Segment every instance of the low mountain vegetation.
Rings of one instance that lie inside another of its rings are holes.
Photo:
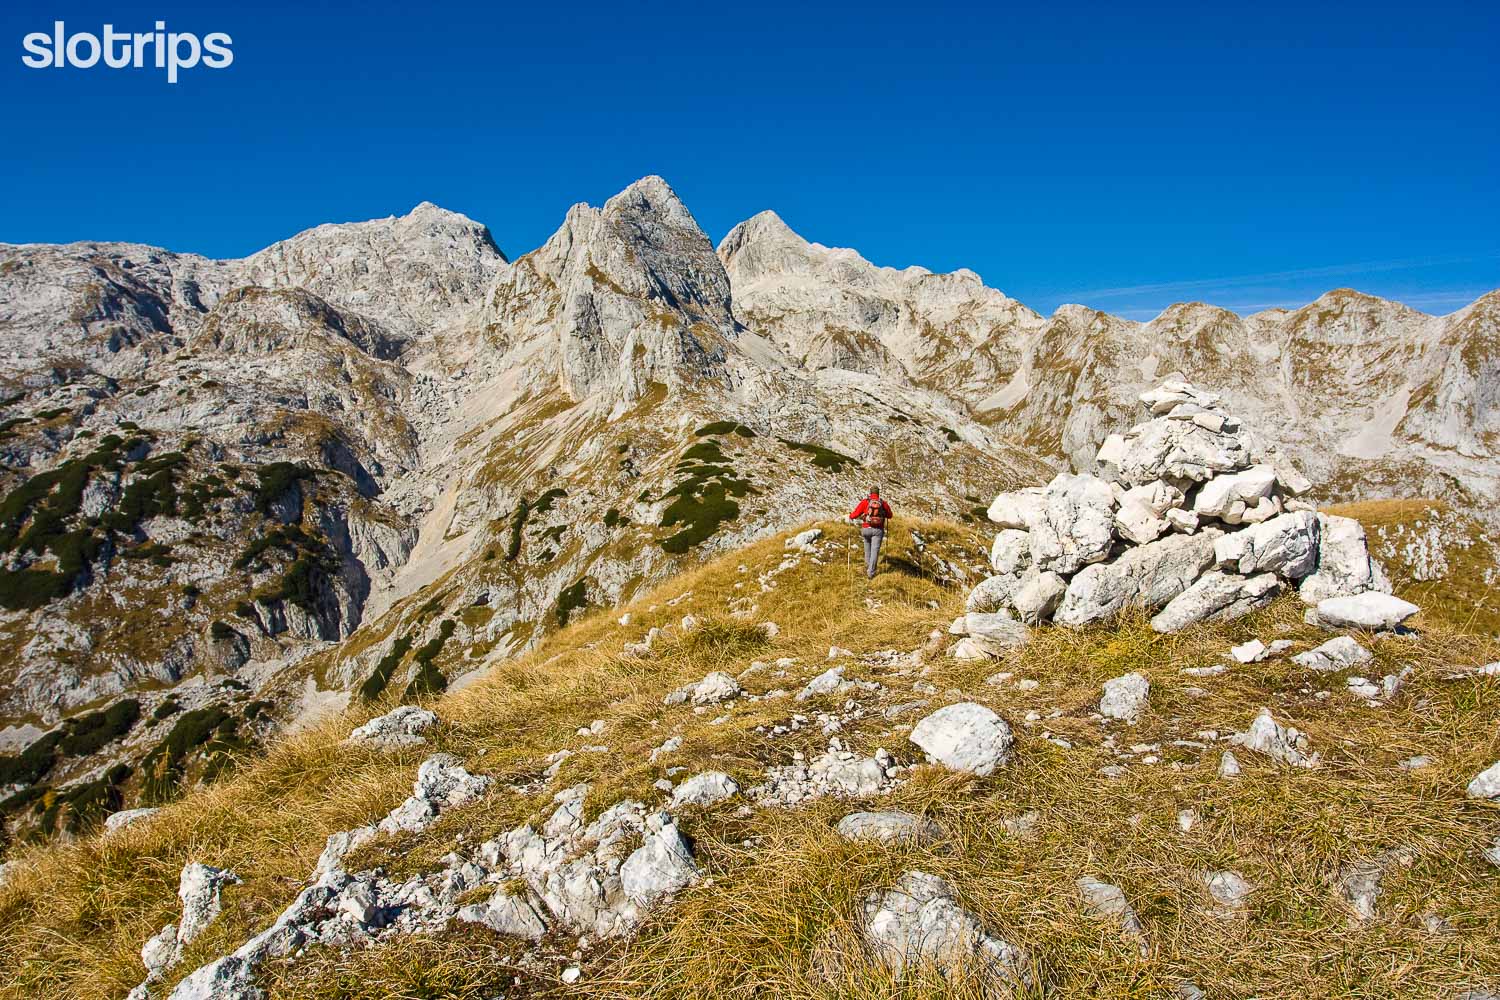
[[[690,838],[700,877],[657,910],[633,941],[578,944],[565,934],[531,945],[458,920],[439,933],[393,936],[370,948],[315,947],[263,966],[259,982],[276,998],[527,995],[736,998],[776,992],[799,997],[981,996],[981,980],[921,970],[896,978],[859,944],[863,900],[913,868],[942,877],[987,930],[1023,949],[1030,983],[1019,996],[1162,997],[1191,982],[1211,996],[1457,996],[1500,968],[1500,882],[1482,853],[1496,834],[1494,805],[1465,797],[1464,786],[1499,755],[1500,676],[1472,670],[1500,656],[1495,635],[1471,630],[1467,610],[1429,601],[1407,634],[1355,634],[1375,654],[1365,673],[1411,672],[1399,696],[1376,703],[1347,693],[1343,674],[1313,674],[1284,656],[1238,665],[1229,647],[1275,636],[1300,651],[1325,641],[1290,595],[1242,619],[1159,634],[1140,613],[1082,628],[1038,627],[1029,646],[990,661],[945,657],[947,623],[963,610],[968,587],[942,583],[925,567],[982,563],[986,538],[951,523],[897,524],[889,541],[889,569],[868,585],[855,570],[849,529],[829,523],[799,551],[780,535],[691,570],[618,610],[587,612],[523,657],[497,660],[477,682],[426,703],[441,720],[423,746],[384,751],[340,744],[352,727],[386,705],[327,720],[136,826],[24,853],[0,890],[0,960],[12,973],[0,996],[121,994],[141,979],[139,945],[177,915],[177,872],[190,860],[234,870],[240,882],[223,888],[224,910],[153,993],[267,925],[312,870],[328,834],[377,818],[407,794],[416,764],[437,749],[499,783],[475,804],[448,811],[423,832],[371,840],[345,862],[407,878],[548,811],[554,791],[584,784],[586,818],[625,798],[664,803],[689,774],[724,772],[740,789],[721,803],[672,807]],[[1010,722],[1016,737],[1007,762],[983,778],[929,764],[908,738],[913,721],[953,702],[981,702]],[[822,757],[833,744],[857,759],[885,751],[898,778],[874,796],[772,803],[754,791],[774,769]],[[1314,769],[1287,766],[1225,742],[1264,706],[1299,729],[1323,759]],[[834,827],[857,809],[902,810],[936,824],[932,838],[886,844],[842,838]],[[1133,723],[1100,716],[1101,684],[1132,671],[1150,679],[1150,699]],[[670,693],[716,672],[738,677],[741,695],[715,705],[671,704]],[[1078,881],[1093,878],[1124,889],[1137,930],[1090,910]],[[1204,885],[1206,873],[1232,871],[1253,889],[1229,911]],[[1377,898],[1368,914],[1349,900],[1349,872],[1379,870]],[[797,694],[832,666],[842,668],[835,682]],[[1238,774],[1223,776],[1223,750],[1238,755]],[[648,656],[630,648],[655,628]]]

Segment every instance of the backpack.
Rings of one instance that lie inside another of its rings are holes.
[[[884,529],[887,519],[884,513],[885,507],[883,499],[877,496],[872,496],[867,499],[867,507],[866,512],[862,519],[862,525],[877,529]]]

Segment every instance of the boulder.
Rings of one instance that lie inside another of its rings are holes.
[[[1106,681],[1103,686],[1103,695],[1100,702],[1100,713],[1105,716],[1134,724],[1147,706],[1150,687],[1148,679],[1142,674],[1134,672]]]
[[[1030,546],[1030,536],[1028,531],[1008,528],[996,533],[990,555],[990,563],[995,575],[1004,576],[1016,576],[1028,567],[1031,561]]]
[[[528,891],[513,893],[502,885],[486,903],[464,906],[455,914],[460,921],[480,924],[504,935],[538,942],[547,933],[547,925],[542,914],[545,906]]]
[[[1156,419],[1134,427],[1125,436],[1125,443],[1118,465],[1118,478],[1124,485],[1135,486],[1157,480],[1202,482],[1222,473],[1233,473],[1249,465],[1249,453],[1243,439],[1236,435],[1213,432],[1190,421]]]
[[[1129,606],[1159,607],[1179,596],[1212,564],[1215,534],[1204,533],[1197,535],[1171,535],[1151,543],[1128,549],[1115,560],[1085,567],[1068,582],[1066,592],[1052,619],[1059,624],[1079,625],[1108,618]]]
[[[1059,574],[1048,571],[1039,571],[1033,567],[1024,574],[1011,594],[1011,603],[1021,621],[1028,625],[1036,625],[1051,619],[1064,598],[1068,585]]]
[[[691,849],[667,814],[662,813],[648,818],[646,835],[643,844],[626,859],[619,871],[620,885],[626,897],[642,908],[648,908],[662,898],[678,891],[692,882],[698,871]]]
[[[1200,527],[1200,518],[1196,513],[1179,508],[1174,508],[1165,512],[1164,516],[1173,530],[1185,534],[1193,534]]]
[[[1214,546],[1215,560],[1218,567],[1246,575],[1261,572],[1273,572],[1290,579],[1299,579],[1311,573],[1317,564],[1319,544],[1319,523],[1316,515],[1309,512],[1296,512],[1278,516],[1239,531],[1226,534],[1217,539]]]
[[[996,656],[1006,650],[1023,647],[1030,641],[1030,629],[1004,611],[989,613],[968,613],[965,618],[966,636]]]
[[[1117,533],[1126,540],[1138,544],[1145,544],[1151,542],[1170,529],[1170,523],[1163,518],[1156,515],[1149,507],[1137,500],[1124,500],[1114,516],[1114,526]]]
[[[1238,472],[1216,475],[1198,488],[1191,501],[1190,508],[1201,517],[1217,517],[1222,518],[1231,513],[1236,503],[1241,504],[1240,514],[1263,498],[1269,497],[1275,484],[1275,473],[1273,468],[1267,465],[1256,465]]]
[[[438,722],[438,717],[432,711],[411,705],[403,705],[386,714],[372,719],[351,731],[345,742],[353,744],[365,744],[385,749],[419,745],[425,742],[424,733]]]
[[[1165,606],[1150,622],[1156,632],[1172,632],[1204,620],[1226,620],[1241,616],[1269,604],[1282,586],[1273,573],[1263,573],[1248,577],[1217,571],[1205,574]]]
[[[1308,614],[1309,621],[1320,626],[1335,629],[1350,628],[1378,631],[1394,629],[1420,610],[1418,606],[1388,594],[1375,591],[1368,591],[1351,596],[1324,598]]]
[[[1350,596],[1372,590],[1387,593],[1392,589],[1385,573],[1368,552],[1365,529],[1356,519],[1318,513],[1319,529],[1318,559],[1314,571],[1302,580],[1298,591],[1304,602],[1314,605],[1327,598]]]
[[[1013,592],[1022,578],[1018,575],[994,575],[985,579],[970,592],[965,607],[967,612],[993,612],[1010,604]]]
[[[991,504],[987,512],[988,519],[1003,528],[1029,530],[1031,524],[1039,518],[1043,507],[1042,488],[1031,487],[998,495]]]
[[[1041,570],[1069,574],[1088,564],[1103,561],[1108,555],[1113,542],[1114,496],[1108,484],[1094,476],[1064,474],[1056,477],[1045,489],[1041,514],[1030,531],[1030,543],[1033,562]]]
[[[990,709],[976,703],[968,702],[947,706],[925,717],[911,731],[908,738],[929,755],[930,759],[951,769],[987,777],[1007,761],[1013,740],[1010,727]]]

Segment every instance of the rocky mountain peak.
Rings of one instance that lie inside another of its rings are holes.
[[[788,226],[775,211],[765,210],[734,226],[721,241],[717,250],[719,257],[727,263],[744,248],[752,245],[762,247],[773,245],[782,245],[802,250],[809,246],[808,242]]]
[[[668,183],[658,175],[649,175],[636,181],[605,202],[602,213],[606,218],[622,222],[634,222],[644,225],[659,225],[677,229],[702,231],[691,213]]]

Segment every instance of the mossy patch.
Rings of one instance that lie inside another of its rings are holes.
[[[87,756],[96,752],[112,741],[129,732],[140,716],[140,703],[134,699],[125,699],[102,710],[92,712],[67,720],[59,727],[37,739],[18,755],[0,756],[0,786],[15,784],[33,784],[44,778],[56,764],[67,759]]]
[[[685,477],[660,499],[674,498],[664,512],[660,523],[661,527],[680,527],[678,532],[658,542],[664,550],[673,554],[683,554],[714,535],[721,525],[738,517],[740,509],[734,498],[742,498],[753,492],[749,480],[741,478],[726,464],[727,460],[714,441],[705,441],[690,447],[678,464],[677,471]]]
[[[396,669],[412,646],[412,637],[408,634],[397,638],[391,648],[381,659],[370,676],[362,684],[360,688],[361,697],[368,701],[373,701],[383,693]]]
[[[556,609],[556,620],[559,627],[565,627],[574,613],[587,607],[586,578],[581,578],[560,592]]]
[[[232,755],[248,748],[248,744],[239,734],[239,718],[218,705],[190,710],[180,716],[165,739],[148,753],[142,764],[142,801],[150,805],[161,804],[173,800],[178,794],[193,756],[201,756],[204,762],[204,778],[210,780],[222,771]]]
[[[704,437],[733,434],[748,439],[753,438],[757,435],[752,429],[736,421],[722,420],[704,425],[695,432],[697,437]]]
[[[856,459],[821,446],[798,442],[784,438],[780,438],[781,443],[790,448],[808,454],[813,465],[834,474],[842,472],[845,466],[851,465],[857,468],[861,465]]]
[[[447,678],[434,666],[434,661],[455,631],[456,623],[453,619],[445,619],[440,623],[438,634],[417,650],[413,660],[417,669],[402,699],[407,700],[440,693],[447,689]]]
[[[301,463],[275,462],[256,468],[257,483],[253,493],[255,508],[261,515],[270,516],[273,505],[301,481],[315,478],[319,471]]]

